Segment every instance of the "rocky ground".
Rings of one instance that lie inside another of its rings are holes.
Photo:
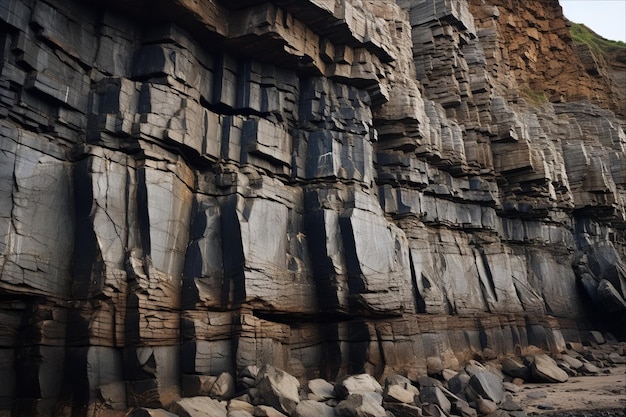
[[[624,415],[626,408],[626,366],[622,365],[610,370],[610,373],[604,373],[592,376],[582,376],[571,378],[564,383],[556,385],[550,384],[537,384],[533,383],[525,384],[522,390],[514,395],[514,399],[525,405],[526,410],[529,414],[548,415],[598,415],[602,412],[607,413],[601,415]]]
[[[379,381],[367,374],[348,375],[333,383],[320,379],[300,381],[295,377],[270,365],[260,367],[248,366],[235,378],[227,373],[217,376],[193,376],[183,381],[183,391],[187,397],[176,402],[169,410],[145,408],[130,410],[129,417],[217,417],[375,417],[462,416],[519,417],[531,415],[556,416],[626,416],[626,343],[613,342],[587,346],[568,344],[568,350],[552,357],[539,352],[519,358],[505,358],[484,363],[472,360],[459,370],[444,369],[441,362],[429,361],[428,375],[408,377],[390,373]]]

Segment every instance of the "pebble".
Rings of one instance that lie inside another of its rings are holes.
[[[532,399],[537,399],[546,398],[547,396],[547,394],[543,391],[537,391],[533,392],[530,392],[526,394],[526,397]]]

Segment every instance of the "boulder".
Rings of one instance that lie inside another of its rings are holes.
[[[500,408],[503,410],[508,411],[522,411],[523,409],[520,404],[514,401],[512,395],[507,393],[505,396],[505,400],[500,404]]]
[[[336,406],[335,410],[336,416],[347,417],[387,417],[386,410],[381,406],[382,399],[379,394],[372,392],[367,392],[360,394],[350,394]]]
[[[452,405],[441,389],[437,387],[426,386],[421,389],[419,398],[422,404],[426,403],[435,404],[439,406],[446,414],[450,413]]]
[[[615,287],[607,279],[602,279],[599,283],[597,289],[597,294],[600,304],[605,311],[618,314],[621,312],[626,311],[626,301]],[[607,340],[600,334],[599,338],[594,337],[594,341],[599,344],[602,344],[596,340],[602,340],[604,344]]]
[[[600,369],[596,366],[593,364],[586,362],[585,362],[581,368],[581,372],[586,375],[596,375],[600,373]]]
[[[264,405],[258,405],[253,408],[255,409],[254,410],[253,415],[256,417],[285,417],[286,415],[272,406]]]
[[[466,365],[465,368],[465,372],[469,375],[471,376],[477,373],[482,372],[488,372],[484,365],[481,364],[481,363],[474,360],[470,360]]]
[[[570,367],[568,364],[561,360],[557,360],[557,366],[561,369],[566,372],[566,374],[570,377],[577,376],[578,372]]]
[[[596,330],[591,330],[588,335],[587,340],[591,342],[595,343],[599,345],[606,343],[606,341],[600,332]]]
[[[514,383],[505,381],[505,382],[502,383],[502,386],[506,392],[511,392],[516,393],[514,392],[518,392],[522,389],[518,386],[520,385],[515,385]]]
[[[121,410],[126,408],[126,388],[123,382],[116,381],[108,384],[103,384],[99,386],[100,395],[103,401],[107,406],[107,408]]]
[[[504,398],[504,394],[503,381],[497,376],[489,372],[478,372],[471,376],[468,385],[468,390],[475,395],[472,397],[481,397],[485,399],[488,399],[498,404],[502,402]]]
[[[298,392],[300,385],[297,379],[284,371],[269,365],[265,365],[259,371],[257,377],[257,386],[260,396],[266,403],[287,414],[291,414],[295,409],[300,400]]]
[[[448,415],[436,404],[430,403],[428,404],[424,404],[422,407],[423,415],[425,416],[438,417],[445,417]]]
[[[568,366],[574,370],[578,370],[579,369],[583,366],[583,362],[567,354],[563,354],[559,356],[559,359],[566,363]]]
[[[345,377],[336,382],[334,388],[334,393],[337,398],[342,399],[346,398],[349,394],[358,394],[375,392],[382,395],[382,387],[370,374],[360,374],[358,375],[353,375]]]
[[[388,376],[385,380],[385,386],[392,385],[397,385],[409,390],[415,391],[419,394],[418,388],[414,386],[410,379],[401,375],[395,374]]]
[[[233,398],[236,390],[234,377],[230,373],[224,372],[218,376],[198,375],[184,375],[182,379],[182,388],[184,396],[208,396],[220,400],[227,400]]]
[[[238,382],[242,385],[246,387],[255,387],[257,382],[256,378],[259,372],[258,366],[254,365],[248,365],[242,369],[239,373],[238,378]]]
[[[608,354],[607,360],[612,364],[618,365],[621,364],[626,364],[626,357],[620,355],[616,352],[612,352]]]
[[[426,359],[427,372],[429,376],[438,375],[444,370],[444,365],[442,360],[440,357],[432,356],[431,356]]]
[[[442,376],[445,381],[449,381],[452,378],[458,374],[458,372],[450,369],[448,369],[447,368],[443,370],[441,374]]]
[[[184,398],[178,401],[171,407],[171,411],[180,417],[227,417],[226,403],[206,397],[199,396],[197,397],[192,397]]]
[[[245,401],[238,399],[233,399],[228,402],[227,410],[230,413],[234,411],[245,411],[249,413],[253,413],[254,409],[254,405],[247,401]]]
[[[411,390],[406,389],[399,385],[391,384],[392,385],[387,384],[384,389],[383,396],[384,400],[390,402],[396,402],[405,403],[409,404],[414,402],[415,392]]]
[[[419,385],[420,388],[427,387],[443,387],[443,386],[442,382],[434,378],[426,376],[419,376],[417,381]]]
[[[477,398],[479,399],[476,399],[476,408],[479,413],[483,415],[488,415],[494,413],[498,410],[498,405],[494,402],[490,400],[481,398]]]
[[[232,374],[224,372],[219,375],[211,386],[210,386],[208,395],[213,398],[220,400],[226,400],[230,399],[234,397],[236,392],[235,380]]]
[[[329,399],[334,397],[333,390],[334,388],[332,384],[321,378],[310,380],[306,383],[305,390],[308,394],[308,398],[312,400],[322,401],[323,400]]]
[[[457,395],[464,393],[471,377],[465,372],[460,372],[448,381],[448,387],[451,392]]]
[[[475,408],[473,408],[468,405],[464,405],[458,409],[458,414],[462,417],[477,417],[478,414]]]
[[[559,368],[555,361],[545,354],[539,354],[533,356],[530,361],[531,363],[530,368],[533,379],[539,382],[547,382],[560,383],[568,380],[568,376],[566,372]]]
[[[502,372],[514,378],[520,378],[526,380],[530,380],[530,369],[522,363],[510,357],[506,357],[501,360],[502,368]]]
[[[422,409],[416,406],[403,403],[383,403],[384,409],[392,413],[396,417],[422,417]]]
[[[316,401],[310,400],[304,400],[297,404],[295,411],[292,413],[292,417],[335,417],[335,412],[334,408],[324,403]]]

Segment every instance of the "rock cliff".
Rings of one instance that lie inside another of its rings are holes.
[[[590,329],[611,330],[622,337],[626,318],[626,141],[621,68],[590,61],[573,43],[557,0],[514,2],[507,0],[174,0],[146,1],[2,0],[0,8],[0,416],[71,414],[108,416],[132,406],[165,407],[181,396],[182,382],[198,376],[238,372],[252,364],[273,364],[304,380],[365,372],[377,377],[392,371],[412,377],[426,372],[427,358],[439,357],[449,369],[472,359],[524,352],[530,345],[554,352],[585,339]]]

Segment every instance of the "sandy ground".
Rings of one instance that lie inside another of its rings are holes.
[[[610,368],[611,373],[594,376],[570,377],[567,382],[559,384],[524,384],[519,392],[513,394],[514,400],[524,407],[527,413],[548,415],[563,411],[614,410],[624,411],[626,416],[626,364],[615,368]]]

